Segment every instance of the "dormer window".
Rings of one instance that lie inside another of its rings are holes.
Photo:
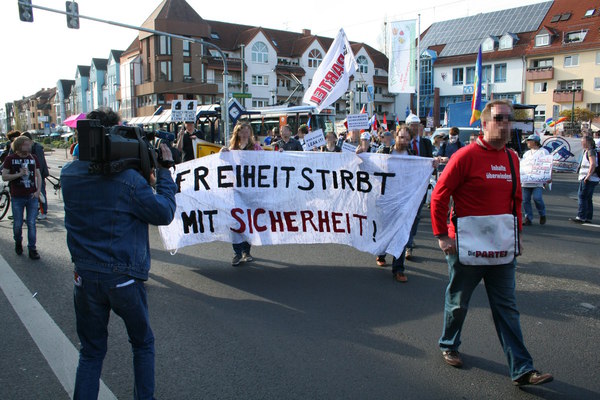
[[[583,42],[587,33],[587,30],[580,30],[582,31],[570,32],[566,33],[564,37],[564,43],[576,43]]]
[[[219,34],[216,32],[212,32],[211,34],[211,38],[217,40],[221,39],[220,38]]]
[[[585,17],[590,17],[594,15],[595,11],[596,10],[592,8],[592,9],[587,10],[584,16]]]
[[[482,44],[482,52],[489,52],[494,51],[495,43],[494,39],[490,37],[489,37],[485,39]]]
[[[550,43],[550,35],[547,33],[541,33],[535,36],[535,47],[548,46]]]
[[[499,49],[502,50],[512,49],[514,45],[514,43],[517,39],[514,35],[510,34],[506,34],[501,37],[501,38],[499,42]]]

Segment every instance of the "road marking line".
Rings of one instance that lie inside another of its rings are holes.
[[[45,358],[54,373],[69,396],[73,398],[76,371],[78,363],[79,353],[75,347],[34,297],[3,257],[0,255],[0,286],[18,316]],[[101,379],[98,399],[107,400],[116,400],[117,398]]]

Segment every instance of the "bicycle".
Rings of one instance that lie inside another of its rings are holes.
[[[1,184],[0,182],[1,187],[0,194],[0,221],[4,218],[7,213],[9,208],[10,208],[10,201],[11,201],[9,189],[7,184],[3,182]]]
[[[59,201],[61,198],[61,193],[62,195],[61,186],[61,182],[60,178],[58,178],[50,174],[46,179],[52,186],[54,190],[54,194],[59,197]]]

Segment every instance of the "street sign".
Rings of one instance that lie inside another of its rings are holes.
[[[197,100],[173,100],[171,106],[171,122],[195,122],[196,120]]]
[[[244,110],[244,108],[235,98],[231,98],[228,103],[228,110],[229,116],[233,124],[235,124],[237,120],[240,116]]]
[[[232,97],[235,98],[241,99],[242,98],[252,98],[252,94],[250,93],[232,93]]]

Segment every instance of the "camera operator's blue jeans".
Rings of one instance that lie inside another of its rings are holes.
[[[35,196],[31,195],[27,197],[12,197],[11,200],[13,219],[13,235],[15,242],[22,243],[22,230],[24,219],[24,211],[26,211],[26,221],[28,233],[28,249],[36,249],[36,220],[38,213],[38,200]]]
[[[523,206],[525,213],[526,218],[532,221],[533,219],[533,211],[531,203],[532,197],[540,217],[545,216],[546,214],[545,205],[543,199],[543,187],[522,187],[523,201]]]
[[[74,399],[97,399],[103,360],[107,351],[108,325],[111,309],[124,320],[133,352],[134,380],[134,399],[153,399],[155,382],[154,375],[154,337],[149,322],[146,290],[143,281],[121,274],[100,273],[89,271],[79,271],[80,283],[75,282],[74,299],[77,331],[81,344],[79,363],[77,370],[74,393]]]
[[[425,196],[419,206],[417,213],[413,222],[406,247],[412,249],[414,246],[414,237],[416,236],[418,228],[419,222],[420,222],[422,209],[424,205],[426,200],[426,196]]]
[[[520,323],[520,317],[516,306],[515,289],[515,277],[516,261],[505,265],[485,266],[476,266],[464,265],[459,262],[457,254],[446,256],[449,268],[449,284],[446,290],[443,333],[439,341],[439,346],[442,351],[449,350],[457,351],[461,343],[460,339],[462,327],[467,314],[469,303],[472,293],[483,278],[496,330],[498,336],[508,361],[511,379],[516,380],[524,374],[533,370],[533,361],[524,344]]]
[[[404,273],[405,269],[404,265],[406,252],[406,247],[404,247],[402,252],[399,258],[393,257],[392,266],[392,274],[394,275],[399,272],[400,272]]]

